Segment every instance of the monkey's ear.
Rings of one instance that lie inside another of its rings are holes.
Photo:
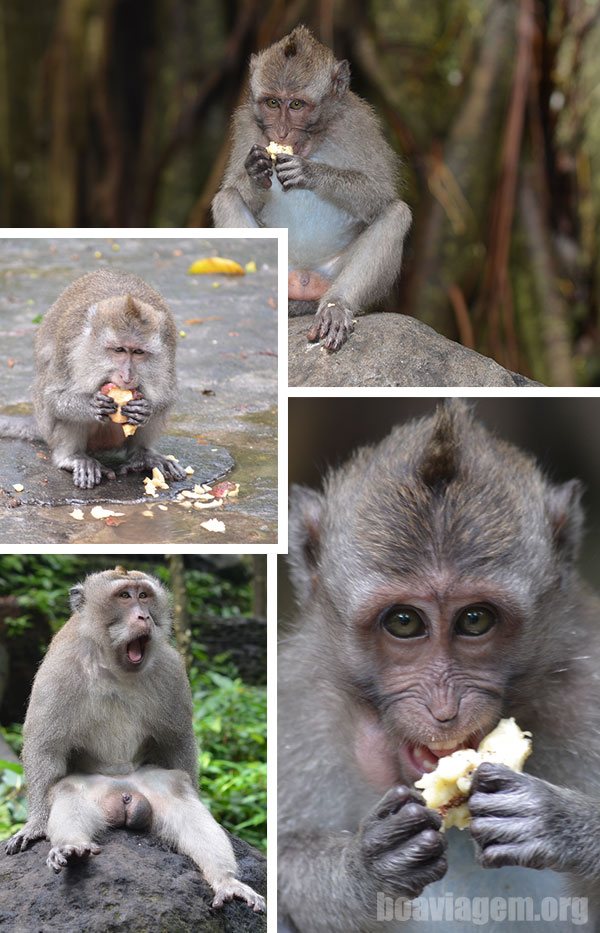
[[[555,546],[565,559],[573,562],[577,557],[583,533],[584,514],[581,502],[583,491],[583,484],[575,478],[559,486],[551,486],[546,501],[548,511],[552,528]]]
[[[341,97],[347,92],[350,84],[350,65],[347,60],[343,60],[336,63],[332,73],[332,83],[333,91],[336,96]]]
[[[289,523],[288,527],[289,543],[289,562],[291,579],[299,599],[303,602],[310,597],[313,590],[320,548],[321,517],[324,499],[320,493],[307,487],[293,486],[290,495]]]
[[[71,588],[69,594],[71,611],[74,612],[78,611],[84,604],[84,598],[83,593],[84,587],[83,583],[79,583]]]

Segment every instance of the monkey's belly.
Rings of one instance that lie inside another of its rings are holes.
[[[323,200],[311,191],[295,190],[285,192],[275,178],[260,219],[263,226],[288,227],[288,244],[289,268],[315,270],[326,274],[327,267],[361,232],[362,226],[354,217],[329,202]]]
[[[99,423],[93,426],[88,434],[87,451],[91,453],[106,450],[112,450],[123,446],[126,440],[126,437],[120,424],[110,423]]]

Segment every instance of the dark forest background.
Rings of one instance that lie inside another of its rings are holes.
[[[600,385],[599,289],[600,143],[600,0],[303,0],[49,0],[35,4],[0,0],[0,224],[7,226],[202,226],[210,224],[209,204],[221,180],[227,154],[227,128],[232,111],[243,99],[248,56],[303,22],[352,65],[353,88],[378,108],[389,139],[404,161],[404,196],[416,217],[395,306],[510,367],[551,385]]]

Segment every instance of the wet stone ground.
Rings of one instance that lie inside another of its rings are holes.
[[[277,541],[277,240],[271,239],[153,237],[125,239],[8,239],[0,241],[0,415],[31,413],[30,388],[34,373],[32,349],[38,315],[42,315],[70,282],[79,275],[107,264],[141,276],[166,297],[181,333],[178,349],[178,398],[158,449],[195,469],[189,480],[172,484],[156,498],[145,497],[142,474],[106,481],[92,491],[75,489],[70,474],[52,467],[45,445],[0,438],[0,543],[143,544],[147,543],[258,544]],[[223,477],[240,484],[239,497],[216,509],[186,509],[174,498],[184,488],[192,489],[195,483],[211,483]],[[187,275],[188,266],[197,258],[220,255],[244,264],[254,260],[258,271],[241,276]],[[124,513],[115,521],[91,518],[91,507],[98,505]],[[225,524],[225,533],[208,531],[199,524],[215,517]],[[76,520],[70,514],[76,508],[83,510],[84,520]]]

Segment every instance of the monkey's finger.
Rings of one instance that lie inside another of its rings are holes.
[[[549,862],[545,855],[543,850],[535,840],[524,844],[503,844],[491,846],[483,850],[476,851],[476,861],[484,868],[498,868],[506,866],[519,866],[540,869],[550,867]]]
[[[482,848],[492,845],[507,843],[525,842],[535,834],[534,828],[529,820],[516,818],[486,817],[475,817],[469,827],[472,837]]]
[[[523,817],[523,800],[521,795],[518,795],[513,792],[499,792],[492,794],[481,792],[476,792],[471,794],[468,800],[468,807],[472,817],[483,816],[512,817]]]
[[[414,802],[408,802],[399,812],[390,814],[385,820],[380,820],[368,824],[364,827],[362,843],[364,853],[370,858],[383,850],[394,847],[413,839],[423,833],[431,833],[436,836],[440,835],[441,819],[437,812],[428,809]]]
[[[526,784],[531,778],[527,775],[516,772],[504,765],[487,762],[483,762],[477,769],[474,775],[472,785],[472,794],[480,791],[484,793],[492,793],[505,790]]]
[[[389,790],[381,799],[376,806],[372,815],[374,819],[379,820],[385,819],[391,814],[398,812],[404,805],[410,801],[418,803],[422,803],[423,799],[417,791],[405,785],[396,785]]]

